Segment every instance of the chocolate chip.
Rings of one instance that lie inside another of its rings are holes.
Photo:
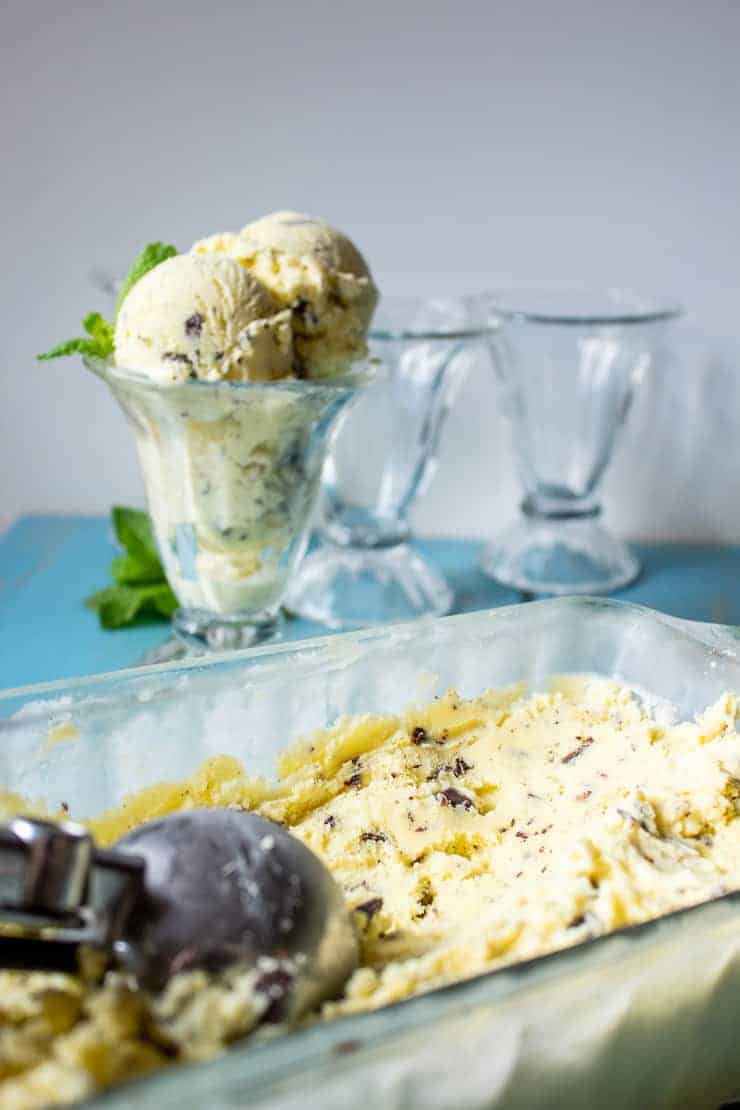
[[[351,787],[358,788],[362,786],[362,776],[360,772],[356,771],[345,781],[344,785]]]
[[[188,355],[181,352],[167,351],[162,353],[162,359],[165,360],[177,362],[192,366],[192,361]]]
[[[199,337],[201,334],[204,321],[204,317],[199,312],[195,312],[185,320],[185,332],[188,337]]]
[[[297,298],[291,306],[293,313],[309,328],[315,328],[318,323],[318,318],[313,308],[305,298]]]
[[[525,833],[522,831],[518,831],[515,833],[516,837],[517,837],[524,840],[528,839],[529,834]]]
[[[383,907],[383,899],[379,897],[375,897],[355,907],[356,912],[360,912],[366,915],[370,919]]]
[[[331,828],[335,828],[337,823],[336,819],[333,815],[329,815],[325,818],[324,823],[325,825]]]
[[[285,999],[293,983],[293,975],[285,970],[279,968],[265,973],[258,978],[254,985],[255,992],[265,995],[269,1001],[269,1005],[263,1016],[263,1021],[270,1023],[276,1023],[282,1020],[285,1015]]]
[[[383,842],[387,841],[386,835],[380,832],[375,832],[370,831],[364,832],[360,835],[360,840],[363,842]]]
[[[472,765],[468,764],[462,757],[457,757],[452,768],[452,772],[455,777],[460,777],[468,771],[472,769]]]
[[[437,797],[442,805],[454,807],[461,807],[467,810],[473,809],[474,807],[472,800],[454,787],[449,787],[439,793]]]
[[[584,751],[593,744],[593,737],[588,737],[584,738],[576,737],[580,742],[577,748],[574,749],[561,759],[561,763],[568,764],[583,754]]]
[[[427,731],[422,726],[418,726],[413,729],[411,736],[412,743],[416,745],[420,745],[429,741],[429,737]]]
[[[584,924],[586,919],[584,914],[579,914],[568,924],[567,928],[575,928],[580,926]]]

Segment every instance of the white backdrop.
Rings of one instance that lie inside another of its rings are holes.
[[[644,388],[604,489],[611,523],[625,536],[740,539],[740,507],[734,494],[740,469],[740,329],[737,315],[740,232],[739,65],[740,4],[733,0],[693,1],[493,0],[264,3],[182,0],[11,0],[0,29],[3,175],[1,292],[0,517],[32,510],[103,512],[113,502],[142,500],[129,432],[111,398],[76,363],[36,364],[34,353],[75,332],[83,312],[105,304],[88,283],[95,265],[120,270],[148,239],[165,239],[186,248],[193,238],[283,206],[322,214],[348,231],[369,257],[380,287],[393,292],[455,293],[543,279],[626,285],[682,298],[690,312],[674,333],[676,358]],[[486,536],[513,510],[517,494],[490,371],[482,366],[465,386],[447,427],[439,473],[415,513],[422,532]]]

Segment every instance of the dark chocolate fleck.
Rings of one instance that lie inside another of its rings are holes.
[[[584,914],[579,914],[569,923],[568,928],[575,928],[580,926],[584,924],[586,919]]]
[[[270,1002],[262,1020],[269,1023],[275,1023],[283,1020],[285,1008],[284,1004],[286,996],[293,983],[293,976],[287,971],[279,968],[265,973],[258,978],[254,985],[254,991],[266,995]]]
[[[335,828],[337,823],[336,819],[333,815],[329,815],[325,818],[324,823],[325,825],[331,828]]]
[[[355,907],[356,912],[360,912],[366,915],[370,919],[383,907],[383,899],[379,897],[375,897]]]
[[[418,726],[413,729],[411,736],[412,742],[416,745],[420,745],[429,741],[429,737],[427,731],[422,726]]]
[[[362,776],[360,772],[356,771],[344,782],[346,786],[358,788],[362,786]]]
[[[561,763],[568,764],[583,754],[584,751],[593,744],[593,737],[588,737],[584,738],[576,737],[580,742],[578,746],[567,754],[561,759]]]
[[[524,840],[528,839],[529,836],[530,835],[522,831],[516,831],[515,836],[519,838]]]
[[[189,356],[185,353],[173,351],[168,351],[162,353],[162,359],[165,360],[177,362],[192,366],[192,361]]]
[[[455,777],[461,777],[468,771],[472,769],[472,765],[468,764],[462,757],[457,757],[452,768],[452,772]]]
[[[367,831],[369,832],[363,832],[360,836],[360,840],[363,842],[383,842],[387,841],[387,836],[380,832]]]
[[[298,297],[291,306],[294,314],[309,328],[315,328],[318,323],[318,318],[313,308],[306,299]]]
[[[439,793],[437,796],[442,805],[454,807],[461,807],[467,810],[473,809],[474,807],[472,800],[460,791],[453,787],[449,787]]]
[[[199,337],[201,334],[204,321],[204,317],[199,312],[195,312],[185,320],[185,332],[188,337]]]

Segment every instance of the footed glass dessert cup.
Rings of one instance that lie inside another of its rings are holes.
[[[371,357],[383,370],[379,380],[342,419],[324,470],[318,531],[323,544],[308,556],[288,595],[288,606],[302,616],[332,628],[355,628],[450,612],[453,595],[445,579],[410,546],[409,511],[435,472],[442,425],[486,328],[473,325],[469,304],[465,301],[443,299],[419,300],[383,296],[368,337]]]
[[[274,637],[278,632],[280,606],[289,583],[305,551],[322,468],[336,415],[373,374],[361,365],[340,379],[313,381],[289,379],[264,382],[209,382],[190,380],[176,385],[156,383],[146,376],[94,359],[86,359],[87,366],[108,384],[125,413],[134,432],[151,519],[168,581],[180,604],[172,623],[177,637],[190,651],[221,650],[248,646]],[[179,653],[175,644],[162,650],[163,660]]]
[[[530,594],[602,594],[626,585],[639,574],[639,562],[625,544],[610,535],[599,522],[601,507],[596,493],[638,385],[652,363],[664,326],[682,311],[676,304],[651,300],[623,291],[568,288],[512,291],[478,298],[479,312],[492,324],[488,337],[494,367],[499,381],[524,492],[519,521],[484,550],[481,569],[501,583]]]

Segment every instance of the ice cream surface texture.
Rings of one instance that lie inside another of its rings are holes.
[[[279,211],[248,224],[238,233],[221,233],[194,243],[192,253],[204,257],[214,254],[235,258],[271,292],[283,307],[291,311],[297,367],[306,377],[324,377],[343,372],[351,362],[365,353],[367,332],[378,294],[366,262],[349,238],[326,222],[298,212]]]
[[[164,384],[196,379],[208,381],[231,380],[267,380],[290,376],[293,358],[290,314],[283,310],[258,279],[232,259],[225,256],[187,254],[174,256],[148,272],[125,297],[116,322],[115,337],[116,362],[119,366],[143,373]]]
[[[740,887],[740,742],[736,730],[738,700],[729,693],[693,722],[673,723],[653,714],[630,691],[606,680],[566,678],[548,692],[528,695],[520,688],[492,690],[470,701],[451,693],[401,716],[346,718],[285,752],[276,784],[249,777],[230,756],[215,757],[186,782],[154,785],[90,824],[99,841],[108,844],[141,822],[184,807],[218,805],[246,807],[285,824],[324,860],[342,887],[362,941],[362,958],[341,999],[322,1007],[321,1019],[368,1010],[679,909]],[[93,988],[70,976],[8,972],[1,974],[0,1106],[25,1108],[82,1097],[103,1084],[163,1064],[162,1023],[166,1024],[170,1058],[198,1058],[220,1049],[259,1017],[244,1001],[235,1009],[234,992],[175,980],[153,1019],[152,1004],[114,974]]]

